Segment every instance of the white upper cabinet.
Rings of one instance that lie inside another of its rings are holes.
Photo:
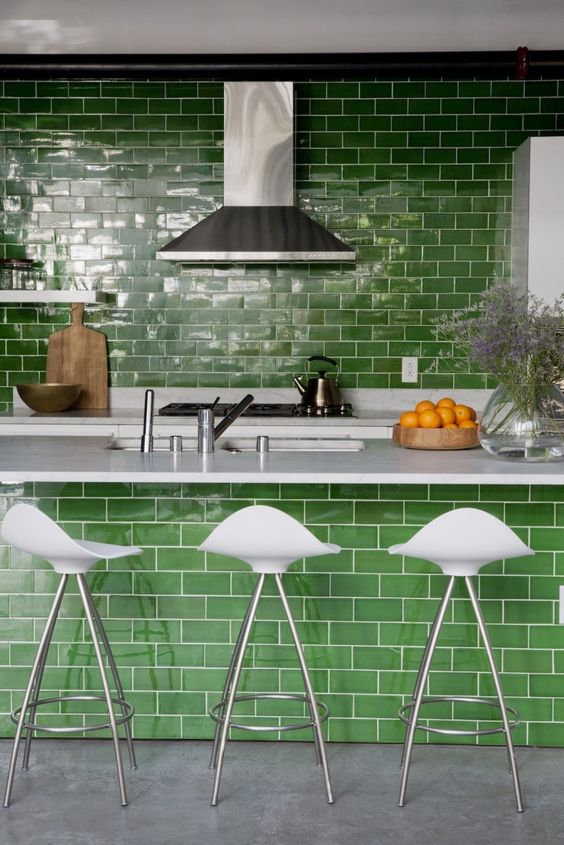
[[[514,152],[513,195],[512,268],[512,281],[523,291],[528,290],[550,304],[564,292],[564,136],[529,138]]]

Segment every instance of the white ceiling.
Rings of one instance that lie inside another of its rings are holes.
[[[181,53],[299,53],[499,50],[513,50],[521,45],[533,50],[564,49],[564,0],[0,0],[0,53]]]

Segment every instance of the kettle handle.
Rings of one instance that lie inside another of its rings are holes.
[[[338,369],[338,362],[333,359],[326,356],[320,355],[313,355],[308,358],[309,363],[310,362],[318,360],[320,361],[324,361],[333,365]]]

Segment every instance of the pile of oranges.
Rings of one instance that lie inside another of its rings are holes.
[[[457,404],[451,397],[444,397],[435,404],[430,400],[424,400],[419,402],[412,411],[407,411],[401,414],[399,422],[402,427],[413,428],[439,428],[450,429],[477,428],[476,413],[472,407],[462,404]]]

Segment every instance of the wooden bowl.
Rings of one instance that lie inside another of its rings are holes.
[[[452,450],[473,448],[479,445],[478,428],[446,429],[438,428],[434,429],[401,427],[399,423],[393,426],[392,440],[405,448],[429,450]]]
[[[46,413],[54,413],[68,409],[77,399],[81,390],[81,384],[63,384],[47,383],[45,384],[26,384],[16,385],[17,392],[24,403],[34,411]]]

